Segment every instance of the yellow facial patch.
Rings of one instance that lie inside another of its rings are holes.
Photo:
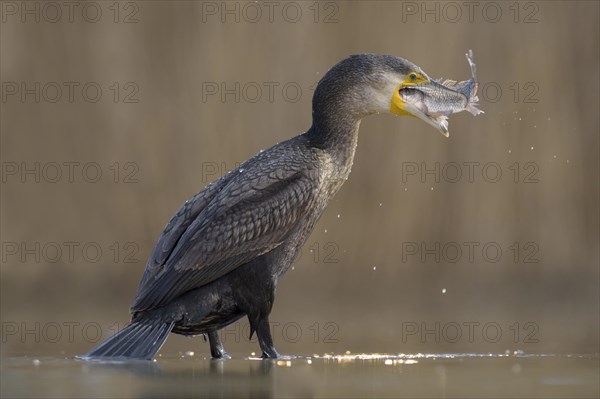
[[[424,84],[429,82],[429,79],[423,76],[421,73],[413,71],[407,74],[404,81],[401,85],[403,87],[407,87],[407,86]]]
[[[402,116],[415,116],[405,110],[405,104],[400,95],[399,94],[399,90],[403,87],[403,83],[395,88],[391,101],[390,106],[390,112],[397,115]]]
[[[428,83],[430,79],[428,79],[421,74],[413,71],[407,74],[405,80],[395,88],[391,101],[390,106],[390,112],[397,115],[404,116],[414,116],[414,115],[406,111],[404,102],[399,94],[400,89],[406,87]]]

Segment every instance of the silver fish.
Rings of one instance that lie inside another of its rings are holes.
[[[408,86],[400,89],[399,93],[402,99],[405,103],[410,105],[412,110],[422,114],[427,122],[439,129],[442,134],[447,137],[449,136],[448,127],[448,118],[451,114],[463,111],[467,111],[476,116],[484,111],[477,108],[479,99],[476,94],[478,88],[478,84],[476,80],[476,66],[473,60],[473,53],[470,49],[466,54],[467,60],[471,69],[471,78],[465,81],[459,82],[447,79],[442,82],[433,79],[424,84]]]

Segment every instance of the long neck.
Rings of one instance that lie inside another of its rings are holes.
[[[312,125],[306,135],[312,146],[325,150],[332,156],[338,166],[343,170],[347,170],[347,174],[352,164],[358,140],[358,132],[362,113],[347,105],[353,103],[348,101],[347,90],[337,82],[331,82],[326,80],[318,85],[313,98]]]
[[[333,118],[329,119],[315,118],[312,125],[306,134],[309,139],[312,146],[327,151],[341,168],[351,168],[358,140],[358,135],[360,120],[341,118]]]

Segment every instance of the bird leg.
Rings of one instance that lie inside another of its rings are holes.
[[[271,358],[273,359],[281,357],[274,347],[273,340],[271,334],[268,318],[269,317],[265,317],[258,323],[256,331],[259,342],[262,352],[262,358]]]
[[[212,331],[207,333],[208,337],[210,346],[211,356],[215,359],[230,359],[231,357],[226,353],[217,331]]]

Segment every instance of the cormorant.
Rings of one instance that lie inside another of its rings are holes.
[[[348,57],[331,68],[318,83],[312,101],[312,126],[306,132],[258,153],[233,171],[210,184],[182,205],[164,228],[149,259],[131,308],[132,319],[129,325],[83,356],[83,359],[112,358],[152,359],[171,332],[184,335],[207,334],[210,344],[211,355],[215,358],[228,357],[218,335],[219,330],[243,317],[248,317],[252,334],[256,332],[264,359],[280,357],[274,346],[268,323],[278,280],[290,267],[329,202],[349,176],[356,148],[360,121],[367,115],[386,112],[402,115],[416,116],[435,126],[444,133],[446,128],[445,117],[432,116],[423,111],[422,103],[404,101],[421,88],[431,88],[434,83],[419,67],[404,59],[387,55],[361,54]]]

